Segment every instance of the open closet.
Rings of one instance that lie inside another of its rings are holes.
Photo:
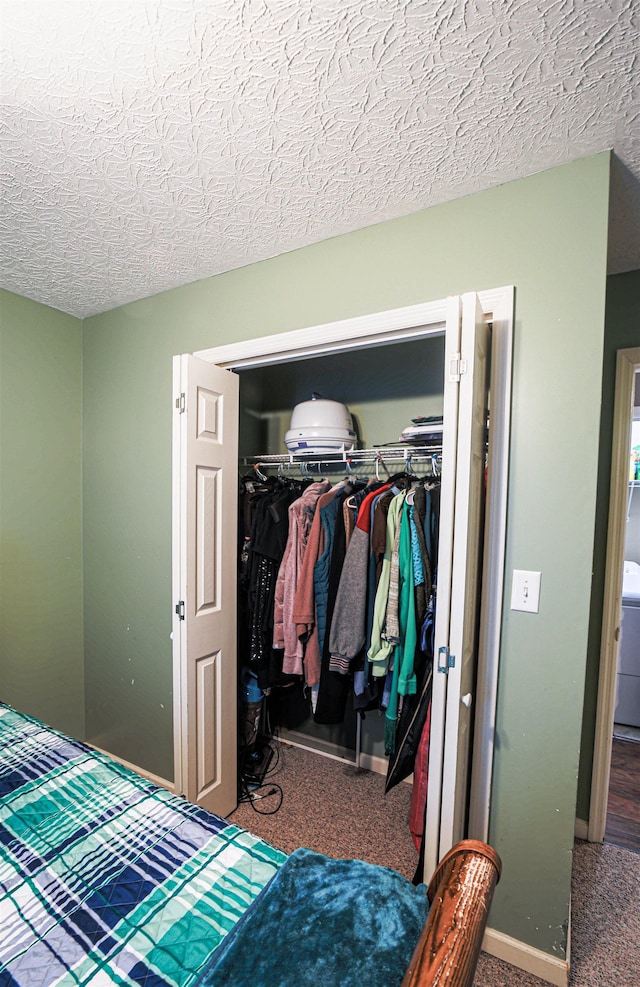
[[[261,474],[304,475],[315,469],[333,482],[354,472],[364,479],[403,471],[439,475],[440,513],[425,858],[426,870],[463,834],[487,835],[504,559],[513,290],[499,289],[252,340],[174,358],[175,415],[173,476],[174,702],[177,789],[222,815],[236,807],[236,572],[238,477],[257,467]],[[354,418],[358,451],[322,457],[326,465],[288,453],[284,440],[294,407],[315,392],[346,405]],[[320,725],[310,717],[285,739],[378,769],[384,766],[384,717],[368,714],[363,722],[351,711],[339,725]],[[442,442],[435,455],[397,442],[402,431],[415,417],[443,415]]]
[[[442,416],[444,360],[444,336],[433,337],[239,371],[240,397],[239,470],[251,492],[243,497],[244,502],[258,498],[263,477],[280,486],[285,497],[290,486],[294,497],[300,486],[323,482],[333,486],[343,481],[347,492],[374,483],[405,472],[426,478],[435,471],[437,483],[442,459],[440,442],[425,450],[416,445],[402,448],[397,438],[415,416]],[[281,732],[287,741],[352,761],[363,767],[386,772],[384,745],[384,717],[371,710],[362,719],[354,713],[353,696],[343,696],[344,716],[339,709],[322,717],[322,699],[319,718],[326,722],[316,722],[310,707],[304,721],[305,704],[300,701],[299,688],[288,688],[275,696],[270,708],[295,724]],[[313,450],[288,453],[285,440],[293,409],[320,391],[322,397],[343,403],[351,414],[357,438],[355,451],[314,454]],[[238,658],[253,668],[251,645],[247,641]],[[268,512],[263,526],[267,529],[272,518]]]

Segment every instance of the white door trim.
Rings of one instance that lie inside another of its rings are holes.
[[[196,352],[195,356],[228,369],[244,369],[334,353],[408,339],[420,338],[426,335],[445,333],[446,299],[432,303],[425,303],[281,333],[248,339]]]
[[[446,465],[442,472],[438,542],[436,607],[434,629],[434,649],[426,808],[423,850],[425,880],[433,873],[440,859],[440,836],[445,781],[443,767],[445,759],[447,699],[449,672],[437,674],[442,647],[447,654],[450,645],[454,547],[459,415],[459,373],[450,374],[447,369],[461,360],[461,345],[462,299],[459,295],[449,299],[445,347],[443,461]]]
[[[229,369],[244,369],[334,353],[438,334],[444,334],[447,314],[447,299],[442,299],[434,302],[423,303],[295,330],[243,340],[194,352],[193,356]],[[514,287],[508,286],[478,292],[482,307],[489,320],[499,319],[512,321],[513,304]]]
[[[509,466],[515,288],[502,288],[492,304],[492,351],[490,376],[490,438],[485,517],[486,522],[476,689],[476,716],[474,728],[473,752],[491,752],[474,758],[472,764],[468,829],[470,838],[488,841],[494,742],[496,727],[496,710],[505,572],[505,557]],[[478,296],[485,311],[488,300],[482,291]]]
[[[624,558],[624,522],[628,491],[630,434],[633,404],[634,371],[640,364],[640,347],[617,350],[609,511],[598,691],[588,831],[588,839],[592,842],[602,842],[605,835],[615,704],[618,641],[621,617],[622,573]]]
[[[488,839],[500,640],[502,621],[509,451],[512,360],[512,342],[514,323],[514,286],[503,287],[477,292],[487,321],[492,322],[492,399],[491,412],[492,453],[489,464],[488,484],[493,492],[487,508],[491,511],[491,539],[485,545],[493,577],[485,583],[482,605],[483,614],[480,648],[480,666],[476,712],[475,741],[471,785],[479,808],[472,811],[474,838]],[[193,355],[228,369],[245,369],[400,341],[445,334],[447,299],[434,301],[290,331],[247,339],[199,351]],[[176,749],[176,765],[181,757]]]
[[[453,551],[448,645],[455,660],[447,676],[445,756],[442,768],[442,800],[440,826],[439,855],[433,863],[433,869],[448,850],[467,834],[468,785],[470,781],[472,760],[472,727],[477,699],[476,683],[480,644],[478,629],[482,590],[481,577],[483,546],[486,431],[491,343],[491,331],[484,322],[483,311],[476,294],[462,295],[461,344],[462,362],[467,364],[459,384]],[[448,784],[449,778],[456,778],[455,784]]]
[[[570,965],[568,960],[562,960],[487,926],[482,943],[483,951],[557,987],[567,987],[568,983]]]

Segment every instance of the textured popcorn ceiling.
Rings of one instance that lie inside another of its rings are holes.
[[[81,317],[367,225],[490,187],[608,148],[616,150],[609,269],[640,268],[640,152],[637,0],[285,0],[219,0],[215,2],[39,2],[0,0],[2,204],[0,208],[1,284],[6,288]]]

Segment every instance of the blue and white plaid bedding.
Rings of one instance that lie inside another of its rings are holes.
[[[105,756],[0,703],[0,987],[64,987],[68,985],[165,987],[191,984],[218,945],[284,861],[285,855],[252,835],[152,784]]]

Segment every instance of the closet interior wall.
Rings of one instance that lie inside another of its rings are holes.
[[[295,405],[310,398],[313,392],[345,404],[353,416],[359,448],[397,443],[401,432],[416,416],[441,415],[443,411],[444,372],[444,335],[435,335],[428,338],[357,349],[337,354],[236,371],[240,377],[239,469],[242,474],[251,469],[242,465],[244,457],[268,456],[287,454],[283,436],[289,428],[291,413]],[[356,745],[356,716],[351,711],[340,726],[317,725],[311,717],[296,731],[282,731],[283,738],[326,754],[354,761]],[[368,712],[361,726],[361,751],[375,759],[384,757],[384,715]],[[376,473],[373,466],[357,468],[358,475],[368,478]],[[339,471],[327,477],[337,482],[343,474]],[[395,464],[389,471],[398,472],[404,466]],[[295,467],[290,475],[301,476]],[[423,463],[415,472],[425,472]]]

